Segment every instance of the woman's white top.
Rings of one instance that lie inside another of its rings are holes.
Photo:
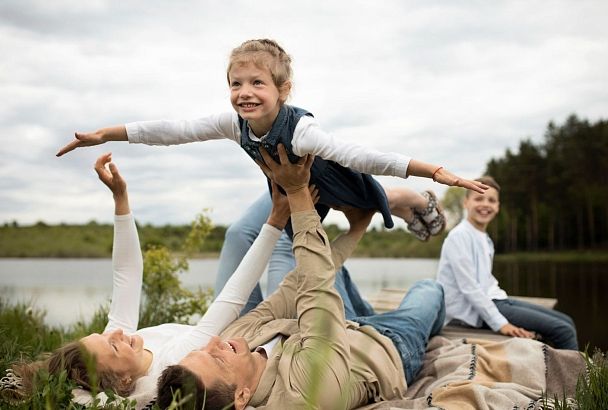
[[[292,152],[299,156],[310,154],[336,162],[343,166],[359,172],[374,175],[385,175],[406,178],[408,165],[411,158],[397,153],[385,153],[360,145],[338,139],[322,130],[315,118],[303,115],[299,120],[296,126],[292,141]],[[238,116],[236,112],[227,112],[192,120],[165,120],[137,122],[125,124],[129,143],[143,143],[149,145],[173,145],[185,143],[218,139],[229,139],[240,145],[241,133],[239,126]],[[255,139],[252,132],[251,137]]]
[[[155,396],[157,379],[166,367],[176,364],[190,352],[205,346],[212,337],[221,333],[225,327],[238,318],[240,312],[265,269],[281,231],[269,225],[265,224],[244,258],[221,292],[196,325],[186,325],[170,323],[137,330],[143,271],[143,263],[138,236],[133,216],[129,215],[115,216],[113,259],[113,291],[108,323],[105,332],[120,328],[127,334],[138,334],[144,339],[144,348],[152,352],[153,360],[146,376],[138,379],[135,390],[130,398],[136,398],[139,409]]]

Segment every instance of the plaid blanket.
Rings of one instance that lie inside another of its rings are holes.
[[[429,343],[423,367],[416,380],[408,389],[409,399],[383,402],[365,406],[360,410],[384,409],[538,409],[543,407],[543,395],[546,391],[546,397],[572,397],[579,374],[585,371],[585,362],[580,352],[554,349],[537,341],[528,339],[514,338],[499,342],[476,339],[451,340],[441,337],[433,337]]]

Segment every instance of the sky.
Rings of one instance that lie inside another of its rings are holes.
[[[312,111],[324,129],[338,137],[383,151],[393,151],[444,167],[465,178],[481,176],[489,159],[503,156],[506,149],[515,150],[524,137],[540,143],[549,120],[561,124],[572,113],[593,122],[608,117],[608,2],[604,1],[407,1],[311,0],[306,2],[276,1],[207,1],[1,0],[0,13],[0,223],[62,223],[111,222],[113,210],[111,194],[99,183],[92,167],[97,156],[109,151],[128,183],[132,208],[138,222],[157,225],[187,223],[205,208],[215,224],[231,224],[267,187],[261,171],[233,141],[213,141],[168,147],[155,147],[118,142],[80,149],[56,159],[55,153],[72,139],[75,131],[92,131],[101,127],[140,120],[193,118],[231,110],[225,72],[230,50],[249,38],[273,38],[293,57],[294,87],[289,103]],[[434,189],[440,197],[446,188],[423,178],[378,177],[385,186],[406,186],[418,190]],[[332,212],[327,221],[344,225],[345,218]]]

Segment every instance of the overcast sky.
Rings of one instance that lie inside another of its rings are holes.
[[[516,148],[523,137],[539,142],[550,119],[561,124],[571,112],[593,121],[608,117],[608,1],[487,2],[483,1],[268,1],[205,1],[1,0],[0,5],[0,223],[66,222],[111,221],[113,205],[108,191],[100,185],[91,167],[98,155],[109,150],[128,183],[132,207],[139,222],[157,224],[189,222],[202,208],[211,208],[210,218],[218,224],[228,224],[267,188],[260,170],[234,142],[215,141],[170,147],[156,147],[119,143],[78,150],[58,159],[54,153],[72,139],[73,133],[137,120],[190,118],[231,110],[224,70],[230,50],[249,38],[275,38],[293,58],[295,88],[290,103],[312,111],[325,130],[343,138],[381,150],[399,152],[424,161],[439,164],[466,178],[479,177],[489,159],[503,155],[507,148]],[[423,178],[400,179],[383,177],[380,182],[389,185],[405,184],[417,190],[434,189],[441,195],[445,188]]]

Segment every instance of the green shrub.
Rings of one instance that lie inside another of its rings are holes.
[[[187,236],[182,242],[180,256],[176,257],[166,247],[158,246],[148,249],[144,254],[144,277],[139,327],[144,327],[167,323],[187,323],[196,316],[203,315],[212,296],[212,291],[199,289],[193,292],[183,288],[178,275],[188,269],[187,257],[201,250],[206,237],[211,231],[210,220],[202,213],[196,217]],[[51,327],[44,323],[45,311],[34,308],[24,303],[9,305],[0,297],[0,371],[9,368],[12,363],[20,360],[31,361],[40,358],[43,353],[54,350],[68,341],[77,339],[94,332],[102,332],[107,323],[108,305],[101,306],[89,321],[80,321],[67,328],[60,328]],[[67,379],[65,371],[56,376],[44,371],[38,373],[33,394],[26,401],[18,403],[11,403],[0,401],[0,408],[31,409],[81,409],[85,407],[70,402],[71,392],[75,385]],[[102,408],[126,410],[135,408],[134,402],[117,398],[112,392],[105,392],[111,400]],[[88,408],[97,409],[102,407],[97,399]],[[91,230],[100,227],[96,224],[91,224]],[[39,225],[37,229],[50,229]]]

